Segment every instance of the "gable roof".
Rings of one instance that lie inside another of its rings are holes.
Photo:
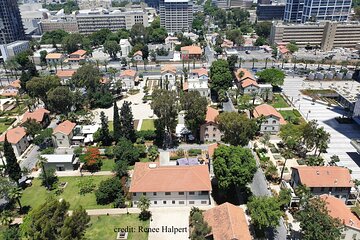
[[[280,124],[286,124],[286,122],[283,117],[275,108],[270,105],[266,104],[261,104],[263,105],[256,106],[254,109],[254,110],[253,114],[255,118],[262,116],[276,116],[278,119],[279,117]]]
[[[167,72],[171,72],[175,74],[176,74],[176,67],[170,64],[165,64],[167,65],[163,65],[161,69],[161,73]]]
[[[19,89],[21,88],[21,82],[18,78],[17,80],[12,81],[9,85],[12,87]]]
[[[70,54],[71,55],[78,55],[82,56],[86,54],[87,52],[87,51],[80,49]]]
[[[203,213],[204,219],[211,227],[212,229],[211,231],[214,239],[219,240],[252,240],[249,229],[245,216],[244,211],[239,207],[227,202],[215,207],[208,210]]]
[[[130,76],[131,77],[135,77],[136,75],[136,71],[131,69],[126,69],[128,70],[124,70],[121,74],[120,77]]]
[[[185,52],[185,54],[195,54],[200,55],[202,54],[202,50],[201,47],[197,46],[183,46],[185,47],[181,47],[181,51],[182,53]]]
[[[241,87],[244,88],[248,87],[252,85],[256,87],[259,87],[256,81],[255,81],[251,79],[246,79],[241,82]]]
[[[67,77],[72,77],[76,72],[76,70],[72,69],[68,69],[66,70],[59,70],[56,72],[56,76],[60,77],[58,78]]]
[[[208,76],[208,72],[207,69],[203,68],[197,68],[199,69],[194,69],[190,72],[197,74],[198,76],[202,76],[203,75]]]
[[[49,114],[51,112],[44,108],[39,108],[31,112],[27,111],[24,115],[23,119],[22,120],[23,123],[30,119],[34,119],[36,122],[41,123],[43,121],[45,114]]]
[[[252,73],[248,70],[244,68],[240,68],[236,70],[235,75],[236,78],[238,82],[240,82],[246,79],[251,79],[255,81],[255,79]],[[239,76],[241,72],[243,72],[243,76],[241,77]]]
[[[136,55],[143,56],[142,50],[141,52],[140,50],[136,52],[132,55],[134,56],[138,56]]]
[[[305,185],[308,187],[352,187],[353,185],[349,171],[347,168],[335,166],[298,166],[292,168],[298,171],[301,184]]]
[[[219,111],[213,108],[208,106],[207,109],[205,121],[208,122],[215,122],[215,118],[219,115]]]
[[[350,209],[346,206],[344,202],[340,199],[330,195],[325,194],[320,196],[320,198],[326,202],[326,206],[328,210],[328,212],[331,217],[340,219],[341,222],[346,226],[359,229],[360,231],[360,221],[357,217],[357,216],[352,213]]]
[[[181,166],[159,166],[159,163],[150,163],[136,162],[130,186],[130,192],[175,192],[198,191],[209,191],[212,189],[207,165]]]
[[[63,56],[63,54],[59,53],[51,53],[47,54],[45,58],[48,59],[61,59]]]
[[[278,48],[280,53],[283,54],[290,53],[290,52],[285,45],[279,45]]]
[[[53,133],[53,134],[58,133],[59,133],[59,132],[64,134],[69,135],[75,127],[76,125],[76,124],[71,122],[68,120],[65,121],[61,123],[57,126],[54,128]]]
[[[0,136],[0,142],[6,141],[5,140],[5,135],[6,135],[8,142],[12,144],[17,144],[20,140],[26,136],[26,132],[24,128],[19,126],[18,127],[10,129],[4,134]]]

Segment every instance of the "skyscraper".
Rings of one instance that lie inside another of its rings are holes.
[[[24,40],[25,38],[25,34],[19,9],[18,7],[17,0],[0,0],[0,44],[8,44],[15,41],[20,40]]]
[[[161,27],[165,27],[169,33],[177,33],[183,31],[190,31],[193,18],[193,0],[160,0],[160,19]]]
[[[287,0],[286,4],[284,17],[284,21],[289,22],[304,23],[310,21],[328,20],[335,21],[347,21],[351,8],[351,0]]]

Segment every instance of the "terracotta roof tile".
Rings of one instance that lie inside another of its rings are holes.
[[[248,87],[252,85],[258,87],[258,86],[257,82],[251,79],[246,79],[241,82],[241,87],[244,88]]]
[[[86,54],[87,52],[87,51],[80,49],[70,54],[71,55],[78,55],[82,56]]]
[[[251,240],[252,238],[250,234],[249,228],[245,216],[244,212],[241,208],[229,203],[225,203],[218,206],[208,210],[203,213],[205,221],[211,226],[212,230],[213,239],[218,240]]]
[[[267,104],[261,104],[263,105],[256,106],[253,113],[255,118],[262,116],[275,116],[279,118],[280,120],[280,124],[286,124],[286,122],[281,114],[273,107]]]
[[[255,79],[252,73],[248,70],[244,68],[240,68],[235,72],[235,76],[238,82],[242,81],[246,79],[251,79],[255,81]],[[240,73],[243,72],[243,76],[241,77],[240,78]]]
[[[197,68],[199,69],[194,69],[190,72],[197,74],[198,76],[202,76],[203,75],[208,76],[208,72],[206,68]]]
[[[21,82],[18,78],[17,80],[12,81],[9,85],[15,88],[20,89],[21,87]]]
[[[39,123],[41,123],[43,120],[45,115],[50,113],[51,112],[44,108],[41,108],[37,109],[32,112],[27,111],[24,115],[23,119],[22,120],[23,123],[30,119],[34,119],[35,120]]]
[[[76,124],[71,122],[67,120],[61,123],[57,126],[56,127],[53,132],[53,133],[57,133],[59,132],[64,134],[69,135],[75,127],[76,125]]]
[[[46,59],[61,59],[63,56],[63,54],[59,53],[50,53],[46,55]]]
[[[126,69],[128,70],[124,70],[121,74],[120,77],[130,76],[131,77],[135,77],[136,75],[136,71],[131,69]]]
[[[174,192],[197,191],[209,191],[212,189],[207,165],[183,166],[159,166],[159,163],[147,163],[137,162],[135,165],[134,172],[131,181],[130,192]]]
[[[69,69],[67,70],[58,70],[56,74],[56,76],[60,77],[58,78],[68,77],[72,77],[76,72],[76,70]]]
[[[170,64],[165,64],[167,65],[163,65],[161,69],[161,73],[167,72],[171,72],[175,74],[176,74],[176,67]]]
[[[331,217],[340,219],[341,222],[346,226],[359,229],[360,231],[360,221],[351,211],[345,204],[342,200],[333,196],[328,195],[324,194],[319,197],[326,202],[326,206],[328,210]]]
[[[207,107],[206,119],[204,120],[207,122],[215,122],[215,118],[219,115],[219,111],[211,107]]]
[[[22,138],[26,136],[26,132],[24,128],[19,126],[18,127],[10,129],[4,134],[0,136],[0,142],[6,141],[5,140],[5,135],[6,135],[8,142],[12,144],[17,144]]]
[[[181,47],[181,52],[187,52],[184,54],[192,54],[201,55],[203,51],[202,51],[201,47],[197,46],[183,46],[185,47]]]
[[[293,167],[293,169],[297,169],[300,178],[300,182],[308,187],[352,187],[353,185],[349,171],[347,168],[335,166],[300,166],[296,167]]]
[[[140,51],[135,52],[133,56],[138,56],[136,55],[142,56],[143,56],[143,55],[142,51],[138,50]]]

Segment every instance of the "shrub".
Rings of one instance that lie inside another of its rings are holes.
[[[139,219],[143,221],[145,221],[151,218],[151,214],[152,215],[150,211],[142,211],[139,215]]]
[[[77,185],[79,189],[79,193],[80,195],[84,195],[88,193],[90,193],[94,190],[96,186],[93,182],[93,180],[90,176],[90,178],[82,178],[78,181]]]
[[[138,138],[142,138],[149,141],[155,140],[156,136],[156,134],[154,130],[140,130],[142,131],[137,131],[136,133],[136,137]]]
[[[45,169],[45,175],[42,171],[39,177],[40,181],[41,179],[41,184],[42,186],[46,186],[46,182],[49,186],[50,190],[55,189],[56,187],[56,183],[58,182],[58,178],[55,173],[55,169],[49,168],[51,169]]]
[[[55,148],[53,147],[49,147],[47,148],[42,150],[41,153],[42,154],[54,154],[55,152]]]
[[[43,130],[38,134],[36,135],[33,142],[37,145],[41,145],[46,139],[51,139],[52,135],[53,129],[49,128],[47,128]]]
[[[201,154],[202,153],[201,149],[189,149],[188,152],[189,156],[196,156]]]
[[[113,147],[110,146],[110,147],[105,148],[105,155],[106,157],[112,159],[110,158],[114,158],[114,156]]]
[[[122,189],[120,180],[116,177],[112,178],[110,178],[101,182],[98,188],[95,193],[96,198],[96,202],[101,205],[105,205],[113,202],[119,197],[124,194]]]

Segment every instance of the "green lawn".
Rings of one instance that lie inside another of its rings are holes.
[[[299,119],[299,123],[306,121],[302,118],[302,117],[300,113],[299,114],[298,110],[294,109],[295,110],[281,110],[279,111],[285,120],[289,121],[289,120],[293,121],[295,119]]]
[[[271,104],[274,108],[284,108],[289,107],[289,106],[281,94],[274,94],[273,100]]]
[[[47,197],[52,195],[59,199],[62,198],[70,203],[70,209],[73,209],[80,205],[81,205],[86,209],[109,208],[112,208],[111,204],[107,205],[97,205],[95,196],[94,192],[83,195],[78,194],[79,190],[77,186],[78,180],[82,177],[59,177],[59,182],[68,182],[68,183],[62,194],[58,196],[55,195],[54,191],[47,191],[44,186],[41,186],[41,181],[38,179],[34,179],[32,186],[25,189],[21,200],[23,205],[28,205],[34,208],[38,207],[45,202]],[[97,187],[101,181],[111,177],[112,176],[92,176],[93,182]],[[87,175],[81,178],[89,178]]]
[[[112,171],[115,165],[115,163],[114,159],[105,159],[101,162],[103,163],[101,169],[101,171]]]
[[[141,130],[155,130],[154,121],[153,119],[144,119],[142,122]]]
[[[149,221],[140,221],[138,218],[138,214],[130,214],[128,215],[124,214],[122,215],[100,216],[91,216],[91,226],[87,230],[85,234],[85,238],[91,240],[105,239],[108,240],[112,239],[116,239],[117,233],[113,230],[119,228],[125,228],[129,225],[129,228],[134,228],[134,232],[129,232],[127,240],[143,240],[148,238],[148,233],[139,232],[139,226],[145,227],[149,227]]]

